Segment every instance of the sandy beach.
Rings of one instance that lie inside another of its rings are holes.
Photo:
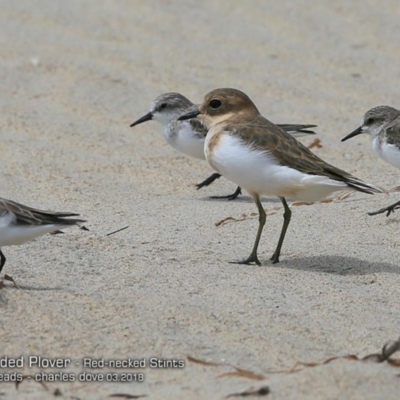
[[[102,0],[96,1],[2,0],[0,17],[1,197],[42,209],[80,213],[89,232],[73,227],[58,235],[47,235],[23,246],[1,248],[8,260],[2,272],[13,277],[21,289],[6,281],[0,291],[0,361],[22,359],[22,367],[0,366],[0,399],[106,399],[113,395],[145,396],[149,399],[222,399],[251,390],[268,399],[399,399],[400,369],[388,363],[364,362],[344,357],[351,354],[361,358],[380,351],[385,343],[399,338],[400,284],[400,212],[372,217],[366,214],[400,200],[400,194],[376,195],[355,194],[345,199],[308,206],[295,206],[279,264],[270,263],[282,223],[282,209],[278,198],[262,198],[268,217],[259,248],[262,267],[228,263],[248,256],[257,231],[257,209],[247,192],[234,201],[214,200],[209,196],[233,193],[236,185],[223,178],[197,192],[195,186],[213,172],[205,161],[187,158],[165,143],[159,124],[153,120],[130,129],[129,125],[148,112],[152,100],[163,92],[178,91],[198,104],[210,89],[229,86],[247,92],[264,116],[277,123],[314,123],[322,146],[311,149],[322,159],[366,181],[388,189],[400,185],[399,171],[372,154],[369,137],[362,135],[342,144],[340,139],[358,127],[365,111],[382,103],[399,108],[400,4],[394,0],[379,4],[375,0],[335,1],[176,1]],[[3,380],[13,372],[28,377],[18,385]],[[144,359],[144,368],[128,366]],[[299,139],[308,146],[316,137]],[[102,366],[101,361],[122,361]],[[106,235],[128,225],[126,230]]]

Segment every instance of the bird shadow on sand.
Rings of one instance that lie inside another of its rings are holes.
[[[387,217],[386,222],[387,225],[393,224],[397,224],[400,223],[400,214],[399,214],[396,216],[397,215],[393,216]]]
[[[373,274],[381,272],[387,272],[395,274],[400,274],[400,265],[397,265],[384,262],[374,262],[353,257],[349,257],[336,255],[330,255],[328,256],[313,256],[287,260],[282,259],[279,264],[269,264],[268,267],[280,268],[284,268],[310,272],[311,271],[339,275],[364,275]]]
[[[244,192],[243,194],[232,200],[225,198],[220,198],[213,196],[205,196],[198,199],[201,201],[221,202],[225,201],[229,203],[231,202],[240,203],[254,203],[253,199],[248,193]],[[309,206],[335,202],[361,202],[366,200],[366,197],[350,197],[348,198],[346,197],[342,199],[338,198],[334,198],[316,202],[307,204]],[[275,196],[270,197],[266,196],[262,196],[261,199],[262,203],[272,203],[281,204],[280,198]],[[288,204],[296,203],[298,201],[287,198]],[[303,205],[307,205],[304,202]]]
[[[61,291],[66,289],[60,286],[54,287],[44,287],[42,286],[36,287],[28,285],[19,284],[19,282],[16,282],[16,286],[10,283],[11,284],[5,284],[4,283],[0,290],[16,290],[37,291]]]
[[[17,283],[13,284],[4,284],[4,282],[3,281],[0,290],[0,307],[2,306],[6,306],[8,303],[9,299],[7,295],[7,293],[11,294],[11,292],[15,290],[17,292],[22,290],[24,291],[28,291],[51,292],[64,290],[65,289],[59,286],[57,287],[45,287],[41,286],[37,287],[25,285],[21,285]]]

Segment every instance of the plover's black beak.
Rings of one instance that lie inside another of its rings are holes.
[[[153,116],[154,115],[150,112],[148,113],[130,125],[130,127],[132,127],[144,122],[151,120],[152,120]]]
[[[351,133],[345,137],[341,139],[341,142],[343,142],[351,138],[363,133],[362,126],[361,126],[355,130]]]
[[[200,113],[199,109],[194,111],[192,111],[184,115],[180,116],[177,120],[182,121],[180,120],[184,120],[191,119],[197,117]]]

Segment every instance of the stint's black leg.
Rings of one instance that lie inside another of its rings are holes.
[[[282,201],[284,208],[284,215],[283,213],[284,220],[277,247],[271,259],[273,262],[273,264],[278,263],[282,245],[284,240],[285,235],[291,218],[291,211],[287,204],[287,203],[284,197],[280,197],[281,202]]]
[[[205,186],[209,185],[217,179],[221,177],[221,174],[217,173],[214,173],[202,182],[196,185],[197,189],[198,190]],[[242,192],[240,187],[237,187],[236,191],[233,194],[221,196],[211,196],[211,198],[216,199],[224,199],[233,200],[237,198]]]
[[[214,173],[202,182],[196,185],[197,189],[198,190],[205,186],[207,186],[209,185],[217,179],[221,177],[221,175],[217,173]]]
[[[395,203],[387,207],[386,207],[374,212],[370,212],[367,214],[371,216],[387,212],[386,217],[387,215],[387,217],[397,209],[400,207],[400,201],[399,201]]]
[[[262,206],[260,199],[258,195],[254,195],[253,197],[254,199],[259,212],[259,225],[256,238],[255,241],[252,251],[250,255],[246,260],[242,261],[233,262],[233,263],[238,264],[249,264],[253,262],[258,265],[261,265],[257,255],[257,251],[262,232],[264,226],[266,221],[266,215],[265,211]]]
[[[233,200],[237,198],[242,192],[241,193],[241,188],[238,186],[236,190],[233,194],[229,195],[221,196],[211,196],[211,198],[216,199],[224,199]]]
[[[4,265],[5,265],[6,259],[4,255],[0,249],[0,274]]]

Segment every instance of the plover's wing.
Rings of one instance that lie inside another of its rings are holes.
[[[2,198],[0,198],[0,216],[5,216],[8,214],[12,214],[16,216],[15,224],[20,225],[74,225],[78,223],[82,223],[87,221],[80,219],[72,219],[67,217],[79,216],[79,214],[67,212],[59,212],[45,211],[29,207],[13,201]]]
[[[317,133],[313,131],[308,128],[313,128],[317,127],[317,125],[307,124],[277,124],[277,126],[289,133],[294,132],[302,133],[307,134],[315,134]]]
[[[382,189],[365,183],[348,173],[325,162],[289,134],[271,122],[260,115],[256,115],[249,121],[244,124],[240,124],[235,123],[227,127],[233,134],[240,129],[240,136],[247,144],[251,144],[254,150],[269,152],[280,164],[297,170],[305,174],[326,176],[330,179],[346,183],[350,187],[359,191],[371,194],[384,192]]]

